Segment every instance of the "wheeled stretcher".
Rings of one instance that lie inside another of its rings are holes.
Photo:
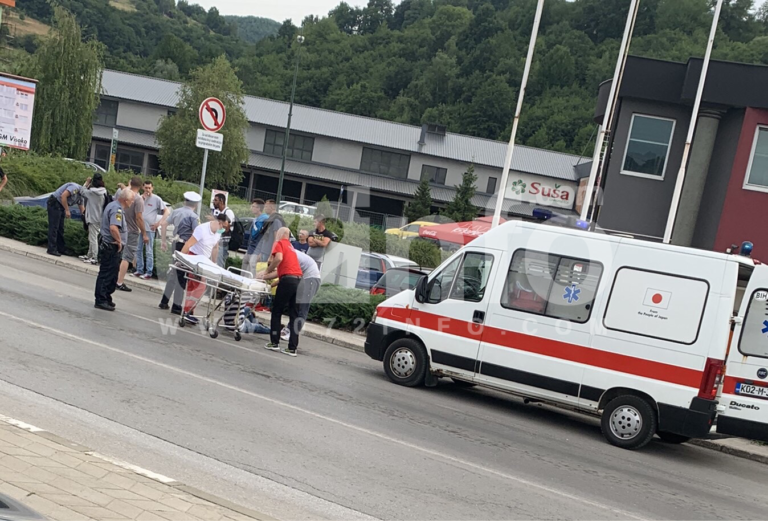
[[[270,293],[270,285],[263,281],[254,279],[252,273],[232,267],[224,269],[205,257],[175,252],[173,256],[176,262],[171,265],[172,269],[182,272],[187,282],[184,292],[184,310],[196,310],[207,292],[208,296],[204,314],[184,313],[179,320],[179,326],[184,327],[189,319],[202,321],[211,338],[218,338],[219,328],[226,315],[231,318],[234,314],[234,319],[229,320],[225,327],[233,331],[235,340],[240,341],[242,337],[241,333],[242,315],[239,311],[248,302]],[[224,311],[236,305],[238,311],[233,314]]]

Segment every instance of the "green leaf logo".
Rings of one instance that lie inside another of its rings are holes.
[[[526,188],[526,183],[519,179],[519,180],[513,182],[511,186],[513,192],[517,195],[521,195],[525,192]]]

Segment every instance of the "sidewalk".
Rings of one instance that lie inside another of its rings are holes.
[[[98,266],[83,263],[78,258],[65,256],[55,257],[48,255],[43,247],[30,246],[22,242],[0,236],[0,250],[6,251],[25,256],[84,273],[92,274],[95,279],[99,270]],[[302,333],[305,337],[321,340],[332,344],[363,352],[365,338],[361,335],[327,328],[321,324],[307,323]],[[157,280],[144,280],[129,276],[126,280],[126,284],[132,288],[140,289],[160,295],[164,292],[165,283]],[[256,313],[261,322],[269,323],[269,313]]]
[[[177,482],[171,479],[95,453],[86,448],[67,441],[40,429],[5,417],[0,417],[0,492],[18,501],[52,521],[249,521],[253,520],[272,521],[270,517],[233,504]]]
[[[762,445],[756,442],[740,438],[723,438],[721,439],[705,439],[693,440],[689,443],[714,450],[742,458],[747,459],[768,465],[768,445]]]

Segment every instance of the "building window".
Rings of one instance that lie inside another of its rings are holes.
[[[288,146],[286,152],[286,157],[308,161],[311,161],[312,157],[314,142],[314,138],[295,134],[289,136]],[[276,156],[282,156],[284,140],[284,132],[267,129],[266,133],[264,149],[265,154]]]
[[[95,148],[94,163],[100,166],[106,170],[108,167],[110,151],[110,147],[106,145],[96,145]]]
[[[365,172],[380,174],[403,179],[407,178],[410,160],[410,156],[408,155],[368,148],[363,148],[362,160],[360,169]]]
[[[94,124],[97,124],[112,127],[116,126],[116,122],[118,109],[118,102],[116,101],[101,99],[99,106],[98,106],[94,115]]]
[[[427,165],[423,165],[421,175],[421,179],[427,178],[429,182],[442,185],[445,185],[447,172],[447,168],[441,168]]]
[[[580,323],[588,322],[603,269],[601,263],[540,252],[520,249],[514,253],[509,269],[502,298],[501,305],[506,308]]]
[[[635,175],[654,179],[663,180],[675,125],[675,120],[644,115],[633,114],[622,169],[622,174]]]
[[[489,177],[488,180],[487,186],[486,193],[491,194],[495,194],[496,190],[497,182],[497,178],[493,177]]]
[[[750,159],[744,184],[745,188],[763,191],[768,191],[768,127],[757,127],[752,147]]]
[[[115,166],[116,170],[131,170],[140,175],[143,171],[144,153],[130,150],[122,149],[118,147],[117,152],[116,164]]]
[[[156,176],[161,174],[162,172],[159,161],[159,156],[156,154],[151,154],[151,152],[148,156],[148,167],[147,172],[149,175]]]

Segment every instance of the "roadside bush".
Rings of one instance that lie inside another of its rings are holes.
[[[436,244],[426,240],[412,240],[410,248],[410,260],[417,263],[419,266],[427,268],[435,268],[442,262],[440,250]]]
[[[371,295],[362,291],[324,283],[320,288],[312,303],[308,317],[309,321],[324,324],[334,329],[352,330],[356,332],[363,331],[369,323],[377,306],[386,299],[381,295]]]
[[[20,241],[33,246],[47,246],[48,215],[45,209],[38,207],[24,207],[17,205],[2,205],[0,209],[0,236]],[[86,254],[88,249],[88,240],[81,221],[66,220],[64,235],[68,250],[65,254],[78,256]]]

